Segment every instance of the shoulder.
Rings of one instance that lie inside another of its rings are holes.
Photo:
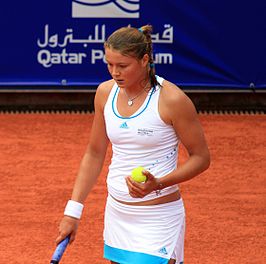
[[[186,101],[188,98],[188,96],[177,86],[171,82],[164,80],[162,83],[161,92],[161,96],[162,96],[164,101],[169,104],[174,104],[178,102]]]
[[[109,95],[112,88],[115,83],[116,82],[112,79],[108,80],[101,83],[100,83],[98,87],[97,88],[95,96],[95,107],[97,106],[101,106],[99,107],[103,108],[107,100]]]
[[[99,86],[98,86],[96,91],[96,95],[99,94],[102,96],[107,96],[107,98],[112,88],[115,83],[116,82],[112,79],[105,81],[99,84]]]
[[[160,103],[163,116],[164,116],[167,121],[172,123],[172,119],[180,117],[184,117],[188,115],[194,115],[196,112],[195,106],[189,97],[177,86],[171,82],[164,80],[162,83],[160,99]]]

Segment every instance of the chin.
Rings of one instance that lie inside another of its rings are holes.
[[[125,82],[123,81],[118,81],[117,79],[116,83],[117,83],[119,87],[124,87],[125,86]]]

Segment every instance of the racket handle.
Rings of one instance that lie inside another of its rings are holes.
[[[62,257],[65,251],[70,239],[70,236],[68,236],[58,244],[55,250],[51,260],[50,263],[51,264],[58,264]]]

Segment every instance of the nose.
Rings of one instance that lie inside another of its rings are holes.
[[[116,67],[112,67],[111,74],[111,75],[116,77],[120,75],[120,72],[118,68]]]

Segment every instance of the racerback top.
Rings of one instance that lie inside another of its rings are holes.
[[[112,158],[107,177],[107,188],[110,195],[119,200],[127,202],[134,202],[150,200],[158,197],[155,191],[147,195],[143,198],[134,198],[129,195],[128,188],[126,184],[125,177],[131,174],[131,172],[135,167],[142,166],[158,178],[162,177],[176,169],[177,164],[178,148],[179,140],[172,126],[165,123],[161,118],[158,110],[159,96],[161,90],[159,86],[153,87],[148,94],[143,104],[134,114],[129,117],[124,117],[119,114],[117,107],[117,100],[120,89],[116,83],[115,83],[111,90],[104,108],[104,115],[107,135],[112,145]],[[161,190],[161,196],[175,192],[179,186],[174,185]],[[163,79],[157,76],[158,83],[162,84]]]

